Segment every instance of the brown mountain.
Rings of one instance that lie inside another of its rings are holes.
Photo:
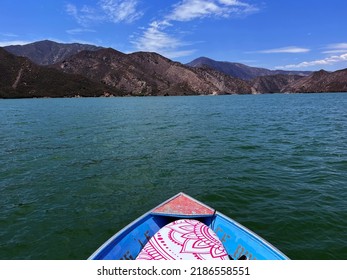
[[[211,69],[201,69],[188,67],[180,63],[174,62],[156,53],[140,52],[129,54],[125,54],[112,49],[102,49],[97,51],[83,51],[66,59],[60,63],[54,65],[54,67],[67,73],[80,74],[94,81],[99,82],[116,88],[131,95],[181,95],[214,94],[252,93],[252,89],[249,84],[241,80],[229,76]]]
[[[36,65],[28,59],[23,57],[17,57],[0,48],[0,98],[49,97],[62,97],[85,96],[100,96],[106,94],[121,94],[120,92],[99,83],[94,82],[80,75],[73,75],[64,73],[55,69],[45,67]]]
[[[232,63],[217,63],[215,68],[205,64],[201,67],[189,66],[174,62],[156,53],[140,52],[129,54],[125,54],[112,49],[105,49],[92,46],[76,44],[61,44],[49,41],[42,41],[25,46],[26,52],[21,54],[41,63],[50,64],[59,61],[51,66],[40,66],[23,57],[18,57],[0,48],[0,97],[51,97],[74,96],[131,95],[139,96],[154,95],[175,95],[264,93],[285,92],[332,92],[347,91],[347,69],[331,73],[324,71],[315,72],[308,76],[303,76],[308,72],[299,72],[300,75],[292,75],[288,72],[274,75],[266,75],[270,73],[278,73],[267,69],[250,67],[240,64],[235,64],[239,72],[244,74],[247,79],[256,75],[258,77],[245,81],[226,73]]]
[[[275,70],[271,70],[264,68],[253,67],[238,63],[223,61],[216,61],[212,59],[205,57],[200,57],[190,62],[186,65],[193,67],[204,68],[210,68],[221,72],[231,76],[245,80],[251,80],[257,77],[262,76],[285,75],[293,75],[308,76],[313,72],[307,71],[293,71]]]
[[[257,93],[280,93],[286,87],[304,78],[303,76],[297,75],[286,75],[280,74],[278,75],[260,76],[250,81],[250,83],[255,89]]]
[[[91,45],[74,43],[68,44],[59,43],[47,40],[43,41],[35,42],[30,44],[22,45],[16,45],[8,46],[4,47],[7,51],[18,56],[23,56],[28,58],[32,61],[40,65],[48,65],[56,63],[72,55],[74,55],[84,50],[94,51],[102,48]]]
[[[329,72],[322,70],[315,72],[311,75],[303,78],[293,83],[282,89],[282,92],[288,92],[297,93],[301,92],[306,93],[332,92],[347,92],[347,69],[337,71],[333,72]]]

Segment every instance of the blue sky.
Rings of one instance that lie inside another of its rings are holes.
[[[262,0],[100,0],[56,0],[52,1],[42,0],[0,0],[0,46],[15,44],[23,44],[46,39],[64,43],[78,42],[110,47],[126,53],[138,51],[155,51],[173,60],[185,63],[201,56],[206,56],[216,60],[243,63],[247,65],[272,69],[313,70],[325,69],[331,71],[347,67],[347,0]]]

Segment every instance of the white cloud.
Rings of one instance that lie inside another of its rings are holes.
[[[254,6],[244,2],[233,0],[183,0],[175,5],[173,11],[167,17],[168,20],[181,21],[188,21],[200,18],[211,17],[229,17],[232,15],[248,14],[259,10]]]
[[[71,35],[74,35],[84,33],[91,33],[96,32],[96,30],[84,28],[78,28],[74,29],[66,30],[67,33]]]
[[[328,54],[336,54],[343,53],[347,53],[347,48],[345,49],[340,49],[332,50],[328,50],[321,53]]]
[[[159,53],[170,58],[174,58],[186,56],[193,54],[196,50],[192,49],[186,49],[186,47],[193,44],[191,43],[182,41],[181,37],[182,33],[178,34],[176,29],[175,33],[170,33],[170,27],[172,27],[175,22],[184,22],[209,17],[227,17],[234,15],[248,14],[259,10],[255,7],[242,1],[230,0],[181,0],[172,6],[172,10],[167,15],[162,17],[162,20],[152,21],[147,28],[143,31],[141,35],[131,41],[136,50],[151,51]]]
[[[13,37],[18,37],[18,35],[11,33],[4,33],[0,32],[0,36],[6,37],[10,37],[15,38]]]
[[[138,4],[139,0],[99,0],[95,6],[89,6],[85,5],[79,8],[75,5],[70,3],[65,6],[65,9],[68,15],[74,17],[77,22],[81,25],[85,27],[89,26],[91,24],[101,22],[109,22],[118,23],[123,22],[130,23],[140,18],[144,14],[137,9]]]
[[[65,7],[65,9],[68,14],[69,15],[75,17],[79,16],[78,15],[78,10],[76,6],[70,3],[68,3]]]
[[[325,54],[330,54],[347,53],[347,43],[337,43],[333,44],[329,44],[325,49],[327,49],[328,50],[322,52]]]
[[[310,52],[310,49],[306,48],[304,48],[293,46],[287,46],[289,47],[285,47],[272,49],[256,51],[254,52],[257,53],[272,54],[277,53],[305,53]]]
[[[107,18],[111,21],[115,23],[122,22],[126,22],[130,23],[140,18],[143,14],[142,12],[137,10],[138,0],[128,0],[124,1],[118,0],[101,0],[100,2],[100,6],[107,16]]]
[[[249,4],[245,2],[234,0],[218,0],[219,3],[229,6],[234,6],[234,8],[236,7],[237,9],[230,10],[232,11],[240,13],[248,14],[251,13],[258,12],[259,10],[256,6]]]
[[[347,49],[347,43],[336,43],[334,44],[329,44],[327,47],[327,48],[332,49]]]
[[[66,10],[67,14],[71,16],[76,20],[78,24],[85,27],[92,23],[103,21],[105,20],[105,16],[103,15],[97,10],[91,7],[85,5],[81,8],[80,9],[76,6],[72,4],[67,4],[66,6]]]
[[[166,21],[159,22],[155,21],[150,24],[148,28],[144,30],[141,36],[131,41],[137,50],[155,52],[160,53],[160,54],[172,59],[175,58],[189,55],[195,52],[195,50],[180,50],[183,46],[187,46],[188,44],[183,42],[177,38],[173,36],[164,31],[168,27],[172,25]]]
[[[307,61],[296,64],[292,64],[283,66],[279,66],[275,68],[277,69],[291,69],[306,68],[310,67],[321,66],[332,65],[340,62],[347,61],[347,51],[345,54],[339,55],[330,56],[326,58],[319,60]]]
[[[167,18],[171,20],[180,21],[189,21],[194,19],[208,16],[213,15],[218,15],[222,14],[223,9],[216,4],[212,1],[200,0],[186,0],[176,5],[173,11]]]
[[[139,40],[135,41],[134,42],[138,49],[144,49],[150,51],[156,51],[164,47],[170,46],[170,48],[176,48],[180,46],[181,44],[179,40],[173,37],[172,37],[163,31],[164,28],[162,26],[159,22],[153,21],[149,26],[143,33]]]

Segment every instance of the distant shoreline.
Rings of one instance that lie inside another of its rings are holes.
[[[83,98],[81,99],[90,98],[106,98],[104,99],[113,98],[133,98],[139,97],[143,98],[148,97],[187,97],[210,96],[236,96],[236,95],[240,96],[245,95],[245,96],[272,95],[298,95],[303,94],[303,95],[326,94],[343,94],[347,93],[347,91],[345,92],[299,92],[291,93],[293,92],[283,93],[254,93],[244,94],[246,93],[241,94],[237,93],[227,94],[198,94],[176,95],[128,95],[116,96],[112,95],[108,96],[65,96],[58,97],[60,96],[51,97],[49,96],[37,97],[0,97],[0,99],[4,100],[8,100],[10,99],[14,100],[19,99],[76,99]]]

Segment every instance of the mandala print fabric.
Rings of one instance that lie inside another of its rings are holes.
[[[213,231],[213,230],[204,224],[196,220],[177,220],[167,225],[157,232],[148,242],[137,257],[140,260],[181,260],[185,259],[196,260],[229,260],[228,255],[221,242]]]

